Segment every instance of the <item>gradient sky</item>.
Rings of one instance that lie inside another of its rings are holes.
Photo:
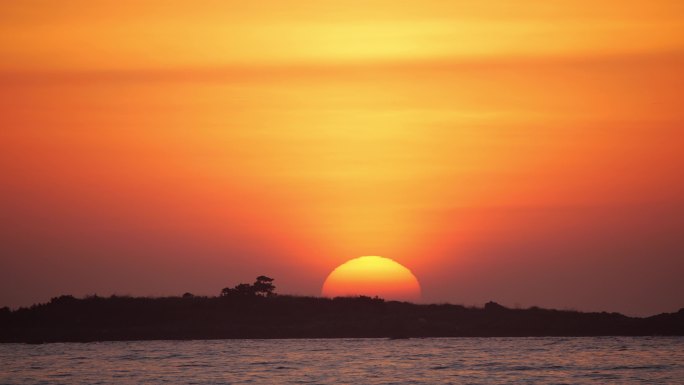
[[[220,290],[263,274],[273,277],[280,293],[318,295],[328,273],[346,260],[368,254],[389,257],[411,269],[422,283],[423,301],[479,305],[491,299],[508,306],[617,311],[640,316],[684,308],[684,2],[674,1],[264,1],[95,1],[8,0],[0,4],[0,306],[26,306],[62,294],[139,295],[218,294]]]

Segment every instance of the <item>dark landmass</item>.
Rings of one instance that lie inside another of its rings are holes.
[[[223,295],[219,297],[198,297],[187,294],[181,297],[147,298],[114,296],[106,297],[92,296],[80,299],[69,296],[54,298],[50,302],[12,311],[7,308],[0,309],[0,342],[21,342],[28,343],[139,340],[233,339],[240,338],[340,338],[353,337],[376,338],[507,336],[617,336],[684,335],[684,309],[645,318],[628,317],[617,313],[589,313],[532,308],[526,309],[510,309],[491,302],[480,308],[470,308],[458,305],[440,304],[422,305],[364,297],[328,299],[324,298],[269,295]]]

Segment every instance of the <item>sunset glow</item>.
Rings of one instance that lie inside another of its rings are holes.
[[[378,297],[389,300],[416,301],[420,299],[420,286],[418,281],[410,270],[391,259],[375,256],[366,256],[350,260],[339,266],[332,271],[325,281],[322,290],[322,295],[328,297],[353,296],[362,295],[372,297]]]
[[[209,294],[263,274],[275,278],[280,292],[318,296],[322,279],[352,256],[379,254],[401,261],[420,277],[423,301],[481,304],[493,299],[505,305],[533,305],[648,315],[683,307],[684,220],[684,2],[677,0],[643,1],[543,1],[487,2],[470,0],[350,1],[11,0],[0,3],[0,307],[29,305],[61,293],[161,295],[186,292]],[[346,272],[327,295],[367,289]]]

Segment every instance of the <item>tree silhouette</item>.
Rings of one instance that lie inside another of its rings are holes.
[[[242,283],[240,284],[239,284],[233,289],[236,294],[240,296],[253,296],[255,295],[255,291],[252,285],[246,284],[247,283]]]
[[[275,287],[273,284],[274,279],[266,276],[261,276],[257,277],[255,283],[251,285],[250,284],[242,283],[237,285],[233,288],[223,288],[220,295],[222,297],[253,297],[257,296],[264,297],[270,297],[275,295]]]
[[[274,290],[275,292],[275,287],[273,284],[274,279],[266,276],[261,276],[257,277],[255,282],[253,285],[254,292],[256,295],[268,297],[275,295]]]

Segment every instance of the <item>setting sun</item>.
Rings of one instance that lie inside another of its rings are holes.
[[[322,289],[322,295],[328,297],[363,295],[370,296],[378,296],[385,299],[390,300],[416,301],[420,299],[421,293],[419,282],[410,270],[391,259],[377,256],[365,256],[350,260],[339,266],[330,273],[325,282]]]

